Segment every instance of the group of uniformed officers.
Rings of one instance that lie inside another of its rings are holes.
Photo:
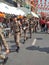
[[[28,38],[27,33],[29,29],[30,37],[31,39],[32,35],[32,29],[34,33],[35,31],[36,33],[36,28],[38,24],[37,20],[35,23],[35,19],[33,23],[32,20],[33,22],[33,17],[31,20],[31,17],[28,21],[27,17],[24,16],[23,19],[20,19],[16,17],[18,16],[13,16],[10,20],[10,22],[11,26],[10,24],[11,29],[11,33],[13,30],[14,40],[16,44],[16,48],[17,46],[16,51],[17,52],[19,52],[20,46],[20,38],[23,30],[24,36],[24,43]],[[3,44],[4,48],[5,47],[7,55],[10,51],[8,45],[3,34],[2,33],[3,28],[0,26],[0,51]]]

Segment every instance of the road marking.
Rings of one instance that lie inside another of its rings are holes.
[[[36,40],[35,38],[32,44],[32,46],[34,46],[36,42],[37,38]]]

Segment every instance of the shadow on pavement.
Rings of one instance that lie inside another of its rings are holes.
[[[34,32],[37,34],[49,34],[46,32]]]
[[[9,40],[5,42],[16,43],[14,42],[16,41],[12,40],[13,41]]]
[[[11,54],[11,52],[16,52],[17,47],[15,46],[17,45],[11,45],[9,49]],[[5,49],[2,49],[2,52],[5,52]]]
[[[39,38],[41,37],[35,39],[39,40],[43,40],[43,38]]]
[[[10,53],[12,52],[16,52],[16,47],[17,49],[16,45],[12,45],[11,44]]]
[[[16,45],[11,45],[11,48],[15,49],[16,47]]]
[[[16,52],[16,49],[10,49],[10,53],[15,52]]]
[[[49,47],[40,48],[39,46],[32,46],[25,48],[28,50],[33,50],[31,51],[37,50],[37,51],[49,53]]]

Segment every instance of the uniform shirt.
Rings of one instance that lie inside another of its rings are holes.
[[[2,35],[2,29],[0,27],[0,44],[2,41],[2,37],[3,33]]]
[[[27,29],[28,25],[28,21],[24,21],[22,24],[22,29],[25,29],[23,28]]]
[[[19,21],[13,23],[13,31],[15,32],[19,32],[20,30],[20,26],[18,22]]]

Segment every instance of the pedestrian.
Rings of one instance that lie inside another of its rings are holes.
[[[20,22],[18,22],[17,17],[18,16],[14,16],[13,19],[13,26],[14,38],[16,45],[17,48],[16,51],[19,52],[20,46]]]
[[[32,36],[32,22],[30,18],[29,20],[29,27],[30,39]]]
[[[27,18],[25,16],[23,19],[22,27],[24,34],[24,42],[28,39],[27,35],[28,23]]]
[[[9,52],[9,46],[8,45],[2,32],[3,30],[1,26],[0,27],[0,52],[2,48],[2,44],[3,45],[6,51],[6,54],[10,53]]]
[[[45,22],[46,22],[44,17],[43,16],[40,20],[41,30],[43,32],[45,32]]]
[[[38,23],[37,18],[34,18],[34,22],[33,20],[34,25],[33,32],[37,32]]]

